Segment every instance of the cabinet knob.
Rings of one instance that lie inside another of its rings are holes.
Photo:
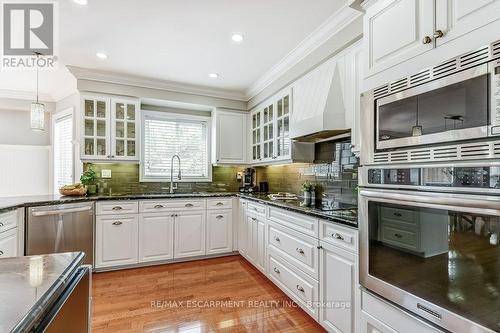
[[[275,266],[274,269],[273,269],[275,273],[280,274],[279,268],[278,270]]]
[[[304,292],[304,288],[302,286],[298,285],[296,285],[297,290],[301,291],[299,292]]]
[[[400,239],[401,237],[402,239],[402,235],[397,233],[393,235],[395,236],[395,237]]]
[[[224,204],[222,202],[218,202],[217,204],[216,202],[216,206],[221,206]]]
[[[304,250],[300,248],[296,248],[296,251],[301,254],[304,254]]]
[[[4,253],[1,249],[0,251],[0,255],[1,257]]]
[[[400,213],[396,213],[398,212],[394,213],[394,216],[398,217],[402,217],[402,214]]]
[[[0,222],[0,227],[3,227],[4,225],[4,223]]]
[[[164,208],[164,206],[160,204],[158,204],[153,207],[156,209]]]
[[[422,41],[424,45],[425,44],[430,44],[432,42],[432,38],[429,36],[425,36]]]
[[[280,238],[276,236],[274,238],[275,241],[280,242]]]
[[[216,218],[218,219],[222,219],[223,217],[223,215],[217,215]]]
[[[189,203],[185,204],[185,207],[193,207],[193,204]]]
[[[111,209],[117,211],[115,210],[120,210],[124,209],[120,206],[116,206]]]
[[[433,37],[437,39],[438,38],[442,38],[444,36],[444,32],[441,30],[436,30],[433,35]]]
[[[123,224],[123,222],[119,221],[115,221],[117,222],[113,222],[112,225],[118,226]]]

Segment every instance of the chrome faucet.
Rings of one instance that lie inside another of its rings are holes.
[[[173,176],[173,168],[174,158],[177,158],[178,160],[178,180],[181,180],[181,161],[179,155],[173,155],[171,161],[171,168],[170,172],[171,176],[170,189],[170,193],[172,194],[174,193]],[[177,189],[177,186],[174,188]]]

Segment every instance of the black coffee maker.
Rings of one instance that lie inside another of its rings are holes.
[[[260,190],[259,189],[256,185],[256,170],[252,168],[246,168],[244,171],[242,182],[242,186],[240,187],[239,191],[243,193],[252,193],[257,192]]]

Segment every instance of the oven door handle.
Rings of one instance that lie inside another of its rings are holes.
[[[500,197],[492,196],[443,193],[407,191],[387,190],[382,190],[362,189],[360,192],[361,199],[365,198],[372,199],[379,201],[409,206],[423,207],[463,211],[466,212],[500,216]]]

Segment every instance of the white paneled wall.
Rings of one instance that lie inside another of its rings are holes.
[[[50,193],[51,175],[50,169],[51,167],[51,151],[49,146],[4,145],[0,145],[0,197],[23,195],[38,195]]]

